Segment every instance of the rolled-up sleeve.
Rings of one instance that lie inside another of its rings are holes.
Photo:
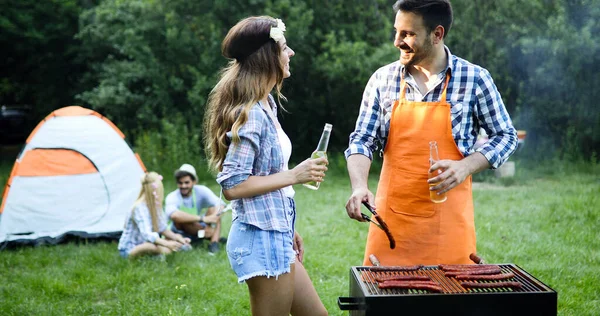
[[[355,126],[355,130],[350,134],[349,141],[349,146],[344,152],[346,159],[353,154],[361,154],[373,160],[373,153],[377,148],[376,141],[380,123],[380,92],[379,88],[381,85],[379,71],[371,76],[364,91],[358,118]]]
[[[224,161],[222,170],[217,176],[217,182],[221,185],[223,189],[230,189],[248,179],[252,173],[254,160],[260,149],[260,136],[265,117],[265,115],[260,108],[255,106],[250,110],[247,122],[243,124],[238,133],[240,140],[239,142],[231,141],[227,154]],[[233,137],[229,134],[230,139]]]
[[[154,243],[156,239],[160,237],[158,232],[152,232],[152,223],[148,208],[142,204],[138,204],[135,209],[133,214],[134,220],[139,230],[145,241],[152,243]]]
[[[486,69],[482,69],[480,77],[477,83],[476,93],[478,102],[477,115],[480,125],[484,129],[488,136],[488,141],[475,150],[484,155],[494,170],[507,161],[512,154],[516,150],[518,142],[516,130],[513,125],[500,94],[489,73]]]

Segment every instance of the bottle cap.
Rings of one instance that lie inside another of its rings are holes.
[[[331,131],[332,127],[332,124],[326,123],[324,129],[324,130]]]

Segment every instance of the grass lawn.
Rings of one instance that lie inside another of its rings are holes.
[[[116,314],[139,315],[145,314],[168,315],[249,315],[249,301],[246,286],[237,283],[223,250],[216,256],[209,256],[205,245],[200,245],[190,252],[174,254],[164,262],[148,258],[130,262],[119,257],[116,242],[81,243],[52,246],[29,247],[0,251],[0,315],[112,315]],[[515,263],[557,291],[559,315],[600,315],[600,221],[600,171],[598,166],[565,167],[531,169],[517,165],[517,176],[511,180],[475,183],[474,192],[479,254],[489,263]],[[349,267],[361,265],[368,224],[351,221],[345,214],[344,205],[350,193],[349,182],[345,173],[332,171],[318,191],[312,191],[299,186],[295,187],[299,214],[297,228],[304,239],[306,251],[304,263],[320,295],[331,315],[346,315],[337,307],[337,297],[348,295]],[[6,179],[9,168],[0,168],[0,186]],[[377,174],[371,177],[371,189],[376,188]],[[228,231],[231,213],[224,220]],[[174,183],[167,183],[167,188],[174,189]]]

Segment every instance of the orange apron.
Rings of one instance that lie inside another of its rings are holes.
[[[405,96],[406,85],[402,79],[400,100],[394,102],[390,124],[390,130],[384,152],[382,169],[376,195],[376,210],[387,224],[396,241],[396,249],[390,249],[388,240],[384,232],[374,225],[370,225],[365,252],[364,265],[371,265],[368,256],[374,254],[382,265],[447,264],[473,264],[468,255],[476,252],[476,241],[471,176],[447,193],[447,200],[442,203],[432,203],[429,197],[428,175],[429,163],[429,141],[437,141],[440,159],[460,160],[464,157],[457,147],[453,138],[450,113],[451,105],[445,100],[450,75],[448,71],[440,102],[428,102],[406,101]]]

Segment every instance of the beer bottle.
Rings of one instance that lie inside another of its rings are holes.
[[[313,159],[323,157],[327,157],[327,149],[331,131],[333,125],[326,123],[325,125],[316,150],[312,153],[311,158]],[[302,184],[308,188],[314,190],[318,190],[321,182],[312,181]]]
[[[430,151],[430,167],[438,161],[439,161],[438,147],[436,141],[429,141]],[[430,199],[435,203],[440,203],[445,202],[447,198],[446,193],[438,195],[436,191],[430,191]],[[435,170],[437,171],[432,172],[428,172],[428,180],[444,172],[440,169]],[[441,182],[431,183],[429,185],[430,188],[440,183]]]

